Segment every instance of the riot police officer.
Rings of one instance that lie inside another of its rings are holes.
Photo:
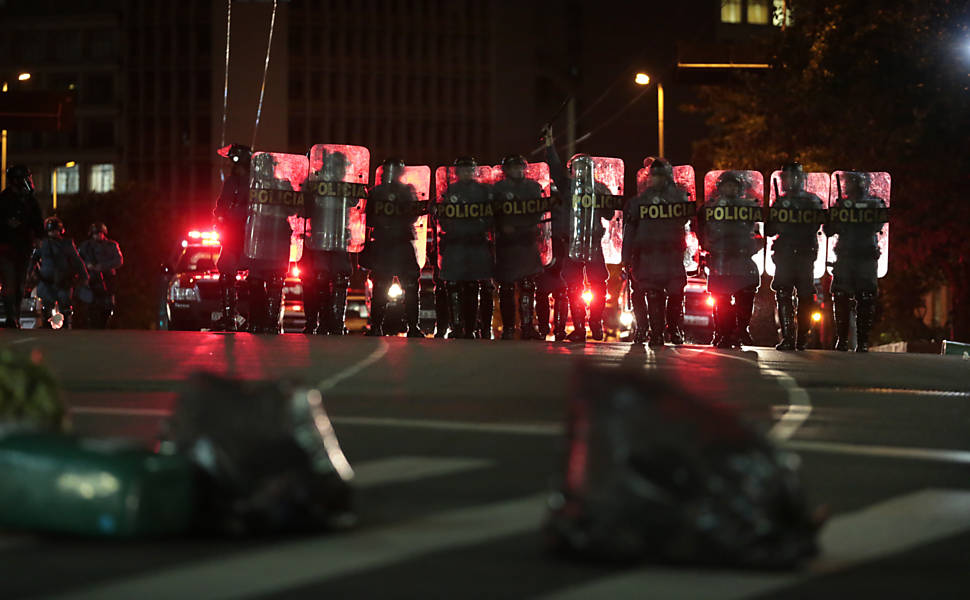
[[[7,187],[0,194],[0,281],[6,318],[5,327],[20,329],[20,319],[21,303],[24,296],[26,274],[34,243],[43,236],[44,226],[39,205],[33,194],[34,189],[31,172],[25,165],[13,165],[7,169]]]
[[[736,348],[752,343],[748,329],[752,315],[755,295],[759,286],[760,278],[759,270],[752,257],[760,251],[762,240],[756,219],[750,215],[718,220],[705,216],[699,231],[701,244],[708,254],[708,289],[714,298],[715,337],[712,344],[719,348]],[[715,192],[705,206],[733,208],[738,207],[759,208],[758,202],[743,195],[746,187],[744,175],[735,171],[726,171],[718,177]],[[725,215],[740,215],[741,211],[719,211]]]
[[[52,327],[52,318],[55,307],[63,317],[63,329],[71,329],[73,313],[73,292],[76,285],[88,285],[88,273],[73,240],[64,238],[65,229],[60,219],[56,217],[50,217],[44,221],[44,227],[47,237],[33,255],[37,267],[38,295],[42,302],[43,318],[42,327],[48,328]]]
[[[217,229],[220,235],[221,251],[217,265],[220,274],[219,280],[222,303],[222,317],[217,326],[221,331],[236,331],[237,280],[238,271],[242,268],[244,234],[249,203],[250,170],[252,152],[248,146],[233,143],[229,148],[227,157],[231,162],[231,170],[224,182],[214,213]]]
[[[306,322],[304,333],[312,334],[343,335],[348,291],[353,268],[351,262],[349,248],[351,236],[349,224],[350,210],[360,202],[358,198],[334,196],[322,196],[315,193],[307,203],[307,217],[310,224],[310,230],[304,241],[304,250],[300,265],[301,280],[303,287]],[[317,182],[344,182],[348,167],[348,157],[342,152],[322,149],[320,171],[310,174],[310,180]]]
[[[416,224],[421,215],[427,212],[426,203],[421,203],[413,186],[405,184],[402,180],[405,170],[404,160],[394,158],[383,161],[382,181],[370,191],[366,204],[367,237],[360,265],[370,270],[370,277],[373,284],[370,328],[366,335],[378,336],[384,335],[382,326],[390,287],[396,275],[404,290],[405,314],[407,325],[407,336],[411,338],[423,338],[424,334],[419,327],[419,266],[414,244],[417,237]]]
[[[686,228],[689,218],[689,197],[674,181],[672,165],[663,158],[657,158],[649,166],[649,178],[646,189],[627,203],[624,212],[623,262],[632,280],[632,294],[631,301],[637,324],[633,339],[633,344],[643,344],[647,338],[647,324],[649,323],[649,343],[651,347],[664,346],[665,333],[674,344],[684,343],[682,329],[684,290],[687,280],[684,259],[686,248]]]
[[[567,339],[574,342],[586,341],[587,329],[586,308],[583,296],[585,289],[584,283],[588,280],[592,295],[589,310],[589,330],[593,339],[599,341],[604,339],[604,333],[602,316],[605,308],[608,272],[603,254],[601,243],[606,230],[602,223],[611,219],[614,211],[606,208],[573,208],[574,198],[582,195],[609,196],[609,189],[594,178],[592,157],[580,153],[570,160],[570,174],[566,171],[556,151],[551,128],[547,128],[544,135],[548,162],[552,177],[560,191],[567,198],[562,209],[570,215],[569,255],[562,266],[562,274],[567,284],[574,330]],[[582,246],[582,252],[573,252],[573,246]]]
[[[525,177],[526,159],[520,155],[510,155],[502,159],[503,179],[494,184],[493,191],[496,209],[495,222],[495,235],[496,255],[495,278],[499,284],[499,301],[503,325],[502,340],[514,339],[516,328],[516,287],[519,293],[519,310],[521,339],[542,339],[534,325],[536,294],[536,278],[543,270],[540,245],[540,222],[543,214],[538,202],[542,197],[542,189],[538,182]],[[530,200],[536,209],[530,212],[527,207]]]
[[[106,329],[115,310],[116,272],[123,264],[123,257],[117,242],[107,237],[108,229],[103,222],[95,222],[89,227],[87,239],[81,243],[78,251],[86,266],[90,278],[88,287],[82,290],[81,299],[87,306],[88,326],[92,329]],[[84,294],[90,294],[87,299]]]
[[[873,322],[878,285],[877,272],[880,253],[878,235],[883,226],[883,222],[865,223],[830,222],[824,225],[824,231],[827,236],[838,235],[834,250],[836,258],[833,270],[832,290],[835,321],[838,339],[834,348],[839,351],[849,351],[849,336],[851,313],[855,304],[856,318],[857,352],[867,352],[869,347],[869,334]],[[853,209],[886,208],[885,201],[869,194],[870,180],[865,172],[846,172],[844,196],[839,198],[839,206]]]
[[[474,178],[479,164],[473,157],[461,157],[455,161],[457,181],[449,184],[437,207],[438,242],[440,277],[445,282],[448,290],[452,337],[471,339],[475,337],[479,321],[480,294],[483,282],[492,279],[494,268],[493,233],[494,222],[490,191],[487,186]]]
[[[556,341],[560,342],[566,339],[566,327],[569,315],[569,301],[566,283],[562,276],[562,266],[568,254],[568,223],[563,210],[563,200],[557,187],[553,184],[552,193],[554,200],[546,228],[551,239],[552,253],[552,261],[545,267],[536,280],[536,308],[537,330],[542,340],[552,332]],[[552,325],[550,329],[550,298],[553,304]]]
[[[804,223],[785,222],[769,219],[765,226],[765,237],[776,236],[772,248],[772,256],[776,269],[770,288],[775,291],[778,317],[781,327],[782,339],[775,348],[782,351],[805,350],[811,326],[811,316],[815,306],[814,265],[818,255],[818,222]],[[801,164],[794,162],[783,166],[781,176],[782,193],[775,201],[774,208],[789,211],[821,211],[824,207],[820,198],[804,189],[805,176]],[[797,327],[796,322],[796,311],[793,301],[793,293],[797,295]]]

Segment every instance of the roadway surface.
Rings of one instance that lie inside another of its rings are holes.
[[[0,597],[119,598],[496,598],[500,597],[585,598],[966,598],[970,587],[970,361],[933,355],[805,353],[785,354],[759,347],[735,353],[692,345],[653,353],[617,343],[568,344],[359,338],[257,337],[246,334],[143,332],[28,332],[0,333],[0,346],[39,351],[61,381],[78,433],[152,439],[170,409],[187,374],[203,370],[251,379],[290,377],[320,385],[343,449],[356,471],[357,529],[327,536],[250,541],[185,539],[117,542],[0,532]],[[833,515],[821,533],[823,555],[797,572],[769,573],[644,566],[624,569],[564,562],[543,554],[540,532],[545,500],[561,464],[563,415],[577,360],[627,368],[661,370],[694,392],[729,402],[802,457],[802,477],[812,504],[827,504]]]

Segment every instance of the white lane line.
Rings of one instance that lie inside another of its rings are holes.
[[[338,425],[342,424],[349,425],[386,427],[401,427],[434,430],[465,431],[480,433],[520,434],[529,435],[561,435],[565,430],[561,423],[532,423],[520,424],[516,423],[455,421],[426,419],[407,419],[357,416],[332,417],[332,422]]]
[[[479,544],[538,529],[544,516],[547,494],[539,494],[514,500],[445,512],[399,524],[346,535],[336,535],[280,544],[268,548],[234,554],[228,557],[160,570],[152,573],[94,586],[56,597],[63,599],[129,600],[133,598],[205,598],[212,600],[263,596],[300,586],[375,569],[427,554]]]
[[[388,352],[389,344],[384,340],[379,338],[379,345],[372,353],[360,361],[348,367],[325,379],[318,384],[317,388],[322,394],[332,389],[342,381],[355,375],[364,369],[380,360]],[[325,395],[323,400],[326,401]]]
[[[788,405],[777,421],[768,432],[769,437],[777,442],[790,439],[801,426],[807,421],[812,411],[812,405],[807,391],[799,385],[793,377],[781,371],[769,368],[760,364],[760,353],[759,360],[755,360],[727,353],[715,352],[716,356],[739,360],[755,366],[766,376],[774,379],[784,390],[788,398]],[[685,349],[703,353],[712,351],[709,349],[689,348]]]
[[[19,338],[8,342],[8,345],[14,345],[27,343],[33,341],[40,339],[37,337],[27,337],[25,338]]]
[[[646,591],[652,597],[674,600],[741,600],[806,582],[814,576],[840,571],[898,553],[970,530],[970,491],[929,489],[889,499],[858,511],[834,517],[820,533],[821,557],[810,564],[806,571],[784,574],[657,568],[646,568],[569,588],[544,597],[550,600],[575,600],[595,598],[643,598]]]
[[[119,416],[141,417],[152,418],[167,417],[171,415],[172,411],[167,409],[130,408],[120,407],[87,406],[69,407],[69,412],[74,415],[96,415]]]
[[[876,457],[970,464],[970,451],[912,447],[869,445],[826,441],[806,440],[788,440],[780,443],[781,447],[791,450]]]
[[[420,479],[449,475],[467,471],[487,468],[496,465],[495,461],[481,459],[446,457],[400,456],[361,462],[354,467],[354,476],[351,483],[355,488],[368,488]]]

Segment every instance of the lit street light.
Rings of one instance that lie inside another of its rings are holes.
[[[18,80],[21,81],[26,81],[30,79],[31,78],[31,74],[27,72],[23,72],[25,73],[20,73],[18,76]]]
[[[658,80],[657,84],[658,100],[658,157],[664,157],[664,92],[662,84]],[[648,74],[642,72],[638,72],[635,76],[634,80],[637,85],[646,86],[652,81]]]
[[[3,129],[0,133],[0,189],[6,189],[7,147],[7,130]],[[18,81],[26,81],[31,78],[31,74],[27,72],[18,74]],[[4,81],[0,90],[4,93],[8,92],[8,83]]]

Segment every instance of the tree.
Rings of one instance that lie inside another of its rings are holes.
[[[928,335],[915,313],[922,294],[944,282],[950,287],[955,307],[952,326],[956,338],[970,341],[970,236],[970,154],[966,150],[966,133],[970,128],[970,8],[967,3],[945,0],[906,0],[890,3],[865,0],[825,2],[791,0],[788,4],[795,23],[778,34],[773,46],[772,69],[764,74],[745,76],[736,88],[706,87],[693,110],[705,112],[713,135],[695,144],[695,162],[710,162],[722,168],[743,166],[769,172],[791,158],[800,160],[808,170],[852,169],[889,171],[893,178],[890,273],[882,283],[883,332],[898,338]]]

